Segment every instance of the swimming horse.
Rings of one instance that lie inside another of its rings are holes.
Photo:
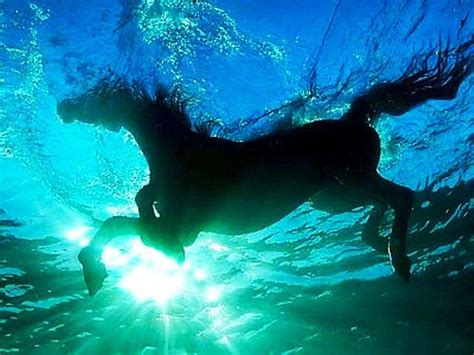
[[[106,219],[89,245],[81,250],[78,257],[83,267],[84,277],[90,295],[94,295],[102,286],[107,273],[101,259],[103,248],[111,239],[121,235],[139,235],[143,243],[158,250],[182,263],[185,256],[183,247],[192,245],[200,231],[229,234],[233,235],[258,231],[278,221],[305,202],[311,199],[313,207],[323,210],[337,200],[337,208],[326,208],[333,212],[344,212],[359,206],[374,205],[361,238],[375,249],[388,252],[393,270],[404,280],[409,281],[411,264],[406,252],[407,230],[415,192],[386,179],[377,172],[381,151],[379,136],[371,124],[383,114],[399,116],[429,100],[449,100],[454,98],[463,80],[473,71],[473,59],[458,52],[453,60],[453,53],[440,52],[434,66],[428,66],[428,60],[416,71],[410,69],[398,79],[373,86],[365,93],[355,98],[340,120],[319,120],[293,129],[283,130],[245,142],[238,142],[211,136],[193,128],[183,102],[177,94],[161,89],[151,96],[136,85],[126,85],[123,81],[113,86],[102,84],[80,96],[64,100],[58,104],[58,115],[66,122],[78,121],[101,126],[113,131],[128,130],[136,140],[149,166],[149,183],[141,188],[135,198],[139,214],[138,218],[117,216]],[[377,233],[387,207],[394,210],[393,226],[388,242]],[[154,206],[160,215],[155,214]]]

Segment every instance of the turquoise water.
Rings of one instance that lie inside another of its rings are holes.
[[[339,118],[353,96],[375,83],[398,77],[417,53],[449,42],[454,47],[473,36],[472,1],[258,1],[154,0],[108,1],[6,0],[1,3],[2,19],[1,36],[0,209],[0,353],[56,354],[61,353],[234,354],[471,354],[474,350],[474,251],[474,116],[472,76],[465,81],[454,101],[428,103],[399,118],[384,118],[376,125],[383,142],[381,175],[418,191],[408,239],[409,254],[413,262],[413,277],[407,285],[393,275],[386,255],[378,255],[362,242],[359,236],[370,211],[368,207],[333,216],[312,209],[307,203],[274,225],[256,233],[234,236],[203,233],[187,253],[187,263],[180,268],[159,254],[142,246],[134,236],[115,241],[105,250],[104,261],[111,273],[102,291],[88,298],[76,256],[105,218],[115,215],[136,215],[134,196],[147,180],[147,166],[133,139],[125,132],[115,133],[79,123],[65,125],[56,115],[56,102],[89,89],[110,72],[152,87],[161,82],[182,89],[194,97],[189,111],[194,120],[219,117],[226,138],[245,140],[275,130],[282,115],[261,115],[302,93],[310,83],[317,85],[319,97],[294,113],[298,125],[319,118]],[[386,236],[390,230],[388,222],[382,229]]]

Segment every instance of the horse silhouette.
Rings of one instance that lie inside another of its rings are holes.
[[[106,81],[81,96],[64,100],[58,104],[58,115],[66,122],[78,121],[103,126],[115,132],[125,128],[133,135],[148,163],[150,175],[149,182],[135,195],[140,218],[116,216],[106,220],[89,245],[79,253],[89,294],[94,295],[102,286],[107,273],[101,259],[103,247],[114,237],[133,234],[140,235],[144,244],[159,250],[180,262],[184,261],[184,246],[190,246],[201,231],[231,234],[248,233],[262,229],[279,220],[309,199],[315,208],[332,212],[341,212],[365,205],[375,205],[362,234],[362,239],[379,252],[387,250],[393,270],[405,280],[409,280],[411,263],[406,254],[406,235],[415,193],[408,188],[396,184],[380,176],[377,169],[381,152],[379,135],[370,124],[383,114],[399,116],[431,99],[449,100],[454,98],[463,80],[473,71],[473,57],[454,52],[439,52],[435,65],[429,66],[427,58],[419,70],[409,70],[396,80],[373,86],[366,93],[355,98],[341,120],[320,120],[292,129],[279,131],[250,141],[238,142],[210,136],[194,129],[185,108],[185,103],[176,92],[169,92],[160,88],[151,96],[137,85]],[[387,241],[378,235],[378,227],[387,208],[393,209],[394,217],[391,235]]]

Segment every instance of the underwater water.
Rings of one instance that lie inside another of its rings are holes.
[[[408,249],[414,272],[408,285],[393,274],[387,255],[379,255],[360,240],[361,231],[370,211],[369,207],[333,216],[313,209],[306,203],[277,223],[255,233],[234,236],[201,233],[196,243],[186,250],[187,262],[181,267],[145,246],[135,236],[114,240],[102,256],[110,274],[103,289],[94,297],[88,297],[76,256],[106,218],[115,215],[136,216],[135,193],[147,182],[147,165],[132,137],[125,131],[115,133],[90,125],[61,123],[55,110],[58,101],[84,92],[110,73],[153,87],[159,83],[180,88],[193,97],[188,111],[195,121],[217,116],[222,125],[222,137],[242,141],[276,130],[286,109],[282,106],[312,85],[317,87],[318,97],[294,112],[293,123],[302,124],[320,118],[339,118],[355,94],[362,92],[373,84],[400,77],[415,56],[442,45],[456,47],[474,36],[471,0],[256,1],[192,0],[4,0],[0,2],[1,19],[0,220],[0,353],[42,354],[77,353],[214,354],[473,354],[474,342],[474,75],[466,79],[454,100],[442,102],[432,101],[400,117],[383,117],[375,126],[382,139],[381,175],[417,191],[408,237]],[[388,215],[381,232],[387,236],[391,228]]]

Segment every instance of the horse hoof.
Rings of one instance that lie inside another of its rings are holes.
[[[391,264],[393,269],[396,273],[398,275],[406,282],[408,282],[410,278],[411,272],[411,262],[404,252],[403,253],[398,245],[393,243],[389,243],[388,251]]]
[[[89,296],[93,296],[102,288],[104,280],[108,277],[105,266],[100,262],[100,252],[90,247],[85,247],[87,248],[82,249],[78,256],[78,261],[82,264],[84,280],[88,289]]]

